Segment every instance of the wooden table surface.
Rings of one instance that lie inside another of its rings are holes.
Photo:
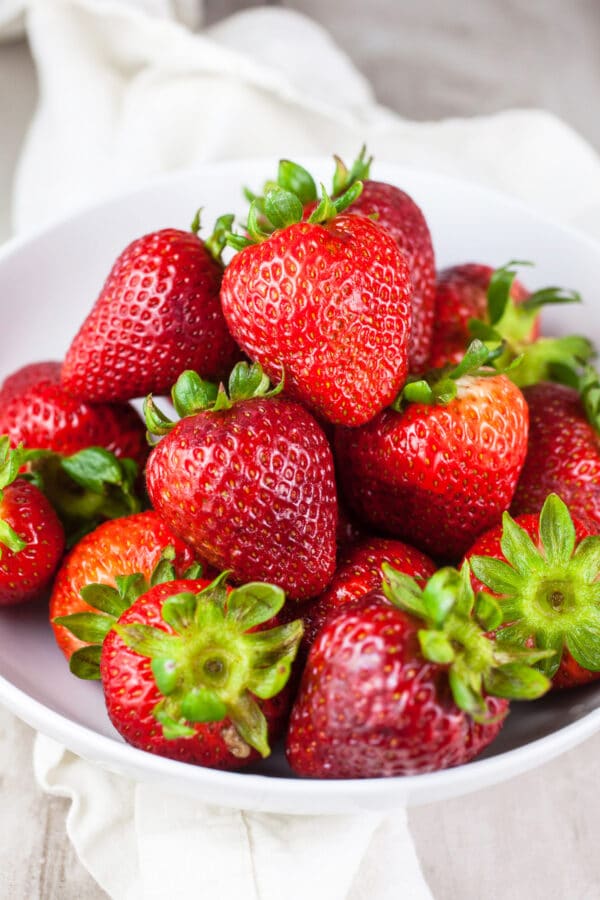
[[[374,83],[379,97],[405,114],[419,118],[490,111],[510,105],[544,105],[563,115],[600,146],[600,118],[589,115],[589,84],[598,80],[599,57],[595,50],[600,30],[597,5],[577,0],[565,7],[563,0],[511,0],[510,6],[491,2],[447,4],[442,0],[400,3],[384,0],[319,3],[311,0],[283,3],[321,19]],[[502,785],[463,798],[413,810],[410,819],[419,855],[436,900],[596,900],[600,897],[600,735],[549,764]],[[42,795],[33,780],[31,758],[33,731],[0,709],[0,898],[11,900],[93,900],[105,896],[76,858],[65,832],[67,801]],[[9,190],[18,150],[35,101],[35,78],[25,44],[0,46],[0,240],[7,236]],[[210,21],[247,3],[204,0]],[[549,55],[556,61],[564,48],[578,47],[568,66],[548,65]],[[525,65],[529,76],[521,77]]]

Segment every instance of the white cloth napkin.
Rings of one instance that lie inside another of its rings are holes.
[[[295,13],[265,8],[243,13],[197,35],[182,23],[198,25],[200,7],[191,0],[129,0],[32,0],[27,9],[27,28],[39,74],[40,102],[20,163],[14,197],[14,223],[19,232],[164,172],[204,161],[255,155],[293,155],[339,152],[350,158],[365,140],[377,157],[459,175],[501,188],[554,216],[600,233],[600,164],[594,152],[570,129],[546,112],[513,111],[481,119],[414,124],[376,105],[369,86],[321,28]],[[72,798],[66,829],[82,861],[103,888],[117,900],[217,895],[222,900],[242,896],[257,900],[279,897],[284,879],[288,900],[310,895],[314,900],[384,900],[402,896],[415,900],[431,897],[421,873],[403,809],[388,817],[374,813],[358,817],[285,817],[208,807],[111,774],[81,760],[46,737],[37,736],[34,773],[45,791]]]

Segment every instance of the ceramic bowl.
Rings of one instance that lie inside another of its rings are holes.
[[[294,778],[279,747],[269,759],[242,773],[223,773],[156,757],[126,745],[112,727],[105,712],[100,684],[79,682],[70,673],[53,639],[43,601],[31,607],[0,610],[0,701],[35,728],[51,736],[85,758],[134,778],[155,782],[207,802],[255,810],[300,814],[339,813],[425,803],[461,794],[501,781],[553,757],[600,729],[600,683],[581,689],[555,693],[533,704],[515,704],[500,735],[481,758],[465,766],[414,777],[341,781],[314,781]],[[276,171],[276,160],[254,160],[206,166],[162,179],[141,190],[111,200],[28,237],[7,243],[0,251],[0,308],[5,331],[0,366],[0,378],[26,363],[42,359],[60,359],[96,297],[114,259],[130,240],[161,227],[188,227],[197,207],[201,206],[207,231],[219,213],[244,211],[240,185],[257,188]],[[544,329],[550,333],[581,332],[600,341],[600,307],[596,299],[600,277],[600,246],[578,233],[547,220],[510,199],[475,185],[399,166],[377,164],[374,176],[402,187],[421,205],[431,228],[439,267],[473,260],[498,266],[514,258],[536,263],[521,276],[530,289],[553,283],[579,290],[586,303],[544,312]],[[327,160],[311,160],[306,163],[328,183],[332,164]]]

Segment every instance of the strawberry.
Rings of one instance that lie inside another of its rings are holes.
[[[194,231],[186,232],[170,228],[146,235],[132,242],[116,260],[95,304],[67,351],[62,370],[62,382],[66,390],[89,401],[114,401],[143,396],[150,392],[166,393],[179,373],[187,367],[198,369],[205,377],[222,377],[240,354],[227,330],[219,302],[219,291],[223,268],[221,263],[210,254],[215,242],[203,243]],[[233,217],[223,217],[230,224]]]
[[[587,524],[572,517],[567,507],[556,494],[549,494],[539,514],[520,515],[514,520],[506,512],[502,524],[481,536],[466,554],[477,579],[476,587],[484,585],[498,597],[502,611],[504,626],[497,631],[497,640],[556,651],[538,665],[553,681],[554,687],[565,687],[588,682],[600,676],[600,535],[591,536]]]
[[[123,613],[104,641],[101,657],[101,672],[107,710],[113,725],[128,742],[148,752],[188,762],[221,769],[236,769],[270,753],[269,742],[282,731],[289,706],[289,696],[285,688],[302,630],[300,621],[278,626],[275,617],[285,600],[282,590],[268,584],[249,584],[227,593],[221,575],[213,582],[182,581],[154,586]]]
[[[8,436],[0,439],[0,606],[17,604],[37,598],[47,588],[63,554],[65,543],[64,531],[54,510],[44,494],[33,484],[18,476],[22,461],[21,450],[10,450]]]
[[[508,699],[538,697],[550,686],[546,677],[526,664],[547,655],[503,646],[502,650],[484,633],[500,619],[496,601],[485,595],[474,596],[467,564],[460,573],[452,569],[441,569],[423,586],[384,563],[384,586],[343,607],[327,622],[313,643],[290,720],[286,752],[291,768],[299,775],[321,778],[358,778],[419,774],[468,762],[485,748],[498,733],[509,708]]]
[[[577,292],[555,287],[547,287],[530,294],[516,278],[517,268],[527,263],[513,261],[494,271],[491,267],[479,264],[463,264],[443,270],[438,276],[435,304],[435,320],[429,365],[434,368],[460,362],[470,340],[474,337],[487,341],[504,341],[504,351],[494,364],[501,370],[519,357],[519,366],[510,372],[511,377],[520,387],[549,377],[550,367],[557,363],[569,363],[580,357],[588,358],[592,351],[590,343],[584,338],[572,335],[561,338],[539,338],[539,315],[542,308],[549,304],[580,302],[581,298]]]
[[[225,271],[221,292],[224,313],[233,336],[249,356],[260,364],[271,379],[278,380],[285,376],[285,392],[327,420],[356,426],[368,420],[392,401],[407,375],[412,289],[408,264],[390,234],[374,222],[361,216],[344,214],[343,210],[360,195],[361,185],[356,183],[341,197],[331,201],[327,194],[305,222],[302,197],[275,186],[253,201],[248,218],[247,239],[230,234],[227,241],[238,250]]]
[[[460,365],[454,369],[433,373],[429,381],[409,382],[394,407],[385,410],[367,424],[355,429],[338,428],[334,445],[345,498],[365,522],[377,529],[409,542],[437,559],[454,561],[460,558],[480,533],[499,521],[502,513],[510,504],[527,449],[527,408],[521,391],[505,376],[480,367],[489,364],[490,352],[480,341],[474,341]]]
[[[596,531],[600,531],[600,383],[597,375],[591,367],[586,367],[578,389],[569,385],[542,383],[523,389],[529,410],[530,432],[527,456],[517,487],[511,508],[514,515],[539,511],[548,493],[555,492],[567,503],[573,513],[592,522]]]
[[[322,430],[310,414],[298,403],[275,396],[259,366],[238,363],[230,375],[228,396],[222,384],[219,389],[190,372],[183,373],[173,389],[173,405],[183,418],[175,424],[165,418],[150,400],[145,407],[149,432],[167,434],[153,450],[147,465],[147,489],[153,505],[173,530],[219,570],[230,569],[235,582],[261,580],[280,585],[292,599],[305,599],[321,592],[332,576],[335,566],[337,502],[331,450]]]
[[[144,424],[135,410],[128,404],[106,403],[95,405],[74,398],[60,383],[61,362],[47,361],[26,365],[6,378],[0,389],[0,433],[9,435],[13,448],[19,444],[32,449],[48,449],[68,456],[88,447],[104,447],[120,458],[132,458],[143,470],[148,453]]]
[[[346,549],[335,572],[333,579],[325,592],[302,608],[302,614],[305,627],[303,641],[304,647],[310,647],[319,631],[329,616],[352,601],[381,586],[381,568],[384,563],[391,565],[397,570],[417,579],[426,579],[436,571],[436,564],[424,554],[401,541],[378,538],[367,538]]]
[[[53,620],[70,615],[94,612],[80,592],[88,585],[99,583],[115,587],[116,577],[140,573],[148,579],[167,548],[172,548],[174,569],[179,575],[194,562],[194,553],[184,542],[179,539],[153,510],[111,520],[99,526],[75,545],[60,567],[55,579],[50,600],[50,618],[57,643],[67,658],[88,642],[79,639],[63,625]]]
[[[366,159],[366,151],[364,146],[350,171],[337,156],[333,187],[334,196],[339,196],[358,180],[363,181],[363,191],[349,208],[348,212],[372,218],[390,233],[407,259],[413,287],[412,304],[412,320],[409,349],[409,368],[411,372],[421,372],[428,364],[434,320],[436,280],[434,251],[430,231],[422,211],[409,195],[394,185],[369,179],[372,158]]]

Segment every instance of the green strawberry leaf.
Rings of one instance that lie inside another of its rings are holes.
[[[247,630],[272,619],[283,607],[285,600],[285,594],[281,588],[268,584],[255,582],[246,584],[233,590],[229,595],[227,601],[227,617],[235,620],[237,624],[245,630]]]
[[[86,680],[99,680],[101,676],[100,672],[101,644],[90,644],[75,651],[71,656],[69,662],[70,672],[80,678]]]
[[[279,187],[295,195],[304,206],[317,200],[317,188],[314,180],[308,171],[301,166],[287,159],[282,159],[279,163],[278,176],[277,180]]]
[[[93,613],[75,613],[70,615],[57,617],[53,619],[53,623],[60,625],[68,629],[74,636],[80,640],[90,644],[102,643],[107,634],[115,623],[114,617]]]
[[[511,700],[515,699],[524,700],[533,700],[537,699],[547,692],[551,686],[548,678],[541,672],[522,663],[515,662],[506,664],[490,671],[484,675],[484,683],[487,692],[496,696]]]

